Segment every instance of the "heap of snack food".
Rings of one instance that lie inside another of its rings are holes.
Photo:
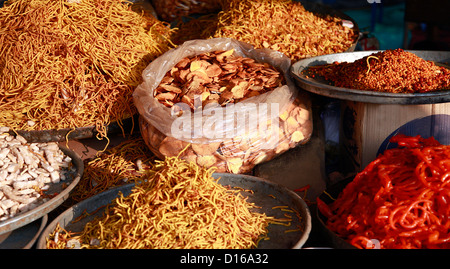
[[[112,122],[121,124],[122,120],[132,117],[136,113],[131,96],[134,89],[142,80],[141,73],[148,63],[164,52],[171,48],[170,36],[173,31],[168,25],[151,16],[139,14],[130,9],[131,3],[113,0],[53,1],[31,0],[17,0],[6,2],[0,10],[0,38],[1,42],[0,57],[0,98],[0,126],[7,126],[16,130],[45,130],[94,126],[101,136],[106,136],[106,125]]]
[[[450,216],[449,206],[450,190],[448,172],[449,166],[450,146],[440,144],[433,138],[412,137],[401,135],[392,137],[391,142],[398,143],[398,148],[388,149],[372,162],[349,183],[334,202],[329,205],[329,210],[321,210],[327,218],[326,224],[328,228],[358,248],[373,248],[379,242],[379,248],[401,249],[450,248],[450,238],[449,222]]]
[[[258,63],[253,59],[233,54],[234,50],[232,49],[227,51],[216,51],[197,55],[183,59],[174,66],[164,77],[158,87],[154,92],[155,98],[168,107],[173,107],[174,104],[182,102],[188,105],[192,111],[204,107],[209,104],[217,104],[224,106],[229,103],[236,103],[246,99],[272,90],[285,84],[284,75],[267,63]]]
[[[189,249],[199,249],[210,248],[221,249],[239,248],[243,249],[256,247],[259,239],[263,238],[267,231],[267,227],[271,221],[281,221],[262,213],[254,211],[257,206],[249,202],[240,194],[240,190],[233,190],[219,184],[217,179],[212,177],[213,170],[199,167],[193,163],[182,160],[176,157],[171,157],[161,161],[156,161],[146,177],[134,187],[128,196],[119,195],[113,202],[108,205],[102,217],[97,218],[87,223],[83,231],[78,234],[69,233],[57,227],[53,235],[47,239],[47,248],[70,248],[76,244],[83,248],[102,248],[115,249],[120,248]]]
[[[432,62],[425,60],[410,52],[399,49],[377,52],[352,62],[336,62],[331,64],[312,66],[305,70],[312,77],[319,76],[339,87],[361,90],[396,93],[419,93],[450,89],[450,70],[445,67],[439,66]]]
[[[159,18],[166,21],[170,22],[183,17],[198,14],[203,14],[207,13],[220,11],[220,0],[205,0],[201,1],[193,0],[151,0],[151,3],[157,13]]]

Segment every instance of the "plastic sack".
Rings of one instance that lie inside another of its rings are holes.
[[[221,10],[221,6],[219,1],[215,0],[205,0],[201,1],[193,0],[152,0],[151,2],[154,8],[157,13],[159,18],[165,21],[171,22],[183,17],[196,14],[205,14],[210,13],[217,12]]]
[[[165,156],[179,156],[183,159],[189,160],[205,167],[215,167],[217,172],[246,173],[250,171],[259,163],[270,160],[291,148],[309,141],[312,131],[312,121],[311,104],[309,96],[306,92],[298,90],[289,75],[291,60],[282,53],[268,49],[255,49],[249,44],[227,38],[216,38],[203,40],[191,40],[178,47],[167,52],[151,62],[143,72],[143,81],[135,90],[133,94],[134,102],[140,116],[139,123],[143,139],[155,155],[161,158]],[[168,71],[184,58],[208,52],[221,51],[226,51],[231,49],[240,56],[267,63],[279,70],[284,76],[286,84],[271,91],[249,98],[237,103],[231,103],[224,106],[213,106],[194,111],[184,110],[181,115],[174,113],[173,108],[166,107],[153,96],[154,91]]]

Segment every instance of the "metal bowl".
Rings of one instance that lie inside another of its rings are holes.
[[[334,86],[322,78],[318,77],[313,78],[307,75],[307,71],[308,67],[326,64],[330,64],[334,62],[353,62],[364,57],[380,51],[359,51],[357,52],[346,52],[313,57],[301,60],[295,63],[291,67],[291,74],[294,78],[297,85],[303,89],[316,94],[337,99],[368,103],[391,104],[428,104],[450,102],[450,90],[446,90],[423,93],[390,93],[370,91],[352,89]],[[413,53],[422,59],[435,62],[439,65],[449,65],[450,61],[450,51],[415,51],[411,50],[407,52]]]
[[[291,226],[287,227],[283,225],[269,225],[268,230],[268,236],[271,240],[263,240],[259,243],[258,248],[263,249],[278,248],[283,249],[292,248],[296,249],[301,248],[308,238],[311,230],[311,216],[308,208],[305,202],[295,193],[282,186],[266,180],[252,176],[221,173],[216,173],[212,176],[219,178],[219,183],[225,186],[237,187],[253,191],[253,193],[243,192],[241,194],[248,197],[248,201],[254,203],[259,207],[258,211],[263,212],[270,216],[285,218],[285,212],[272,207],[283,205],[295,210],[300,214],[302,220],[298,220],[294,216]],[[129,195],[135,183],[133,183],[122,186],[116,187],[84,200],[70,208],[54,219],[46,228],[42,233],[37,243],[37,249],[46,249],[46,240],[51,233],[53,233],[57,225],[69,231],[76,232],[82,231],[86,223],[103,214],[104,210],[98,210],[99,208],[108,204],[116,198],[120,191],[125,196]],[[90,213],[96,211],[96,213],[72,223],[72,221],[78,217],[84,212]],[[302,228],[302,231],[290,232],[285,231],[295,229],[299,224]]]
[[[306,10],[320,16],[326,16],[328,15],[342,19],[344,23],[348,24],[351,29],[353,29],[356,35],[357,36],[352,44],[345,52],[350,52],[354,51],[359,40],[361,36],[360,30],[355,20],[343,12],[339,10],[334,9],[328,6],[318,3],[306,1],[300,1],[300,2]]]
[[[56,184],[50,184],[50,188],[43,193],[51,195],[57,194],[54,197],[38,206],[28,211],[23,212],[11,218],[0,222],[0,234],[6,233],[24,226],[34,221],[43,217],[56,208],[68,198],[70,193],[80,180],[84,171],[84,164],[80,157],[74,152],[63,146],[59,146],[64,153],[72,158],[72,162],[76,169],[75,173],[70,175],[67,179],[63,180]]]

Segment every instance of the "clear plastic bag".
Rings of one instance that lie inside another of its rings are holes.
[[[251,171],[256,164],[269,160],[275,157],[291,148],[309,141],[312,131],[312,118],[310,97],[307,93],[296,88],[289,75],[289,71],[291,63],[290,59],[282,53],[268,49],[255,49],[250,45],[230,38],[215,38],[217,39],[195,40],[189,41],[155,59],[143,72],[143,83],[138,86],[133,95],[134,101],[140,115],[139,123],[143,139],[152,151],[159,157],[180,155],[180,157],[194,162],[205,167],[216,167],[216,172],[245,173]],[[249,98],[237,103],[231,103],[224,106],[216,106],[206,107],[192,112],[180,106],[183,111],[182,115],[174,113],[174,109],[164,106],[152,95],[168,71],[184,58],[208,52],[219,51],[227,51],[231,49],[240,56],[267,63],[276,68],[284,75],[286,84],[271,91]]]

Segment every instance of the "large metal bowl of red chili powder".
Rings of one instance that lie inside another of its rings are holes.
[[[291,74],[300,88],[319,95],[344,100],[368,103],[391,104],[429,104],[450,102],[450,90],[443,90],[420,93],[399,93],[381,92],[366,90],[353,89],[335,86],[330,82],[319,76],[312,77],[308,69],[315,66],[345,62],[351,63],[357,60],[381,51],[358,51],[356,52],[346,52],[313,57],[301,60],[295,63],[291,67]],[[410,52],[427,61],[431,61],[438,65],[446,67],[450,65],[450,51],[416,51],[408,50]]]

